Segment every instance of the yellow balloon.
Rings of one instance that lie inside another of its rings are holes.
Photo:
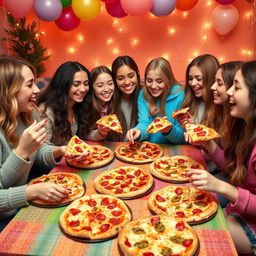
[[[100,0],[72,0],[72,9],[76,16],[82,20],[91,20],[95,18],[99,15],[101,7]]]

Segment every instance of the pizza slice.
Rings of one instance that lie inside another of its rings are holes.
[[[186,131],[190,136],[193,142],[207,141],[210,140],[220,137],[220,135],[212,128],[205,126],[201,124],[187,124],[185,125]]]
[[[116,114],[111,114],[106,116],[105,116],[100,119],[96,122],[97,124],[102,125],[108,128],[109,128],[114,131],[119,133],[123,133],[121,124]]]
[[[156,133],[168,127],[171,127],[172,125],[172,123],[165,117],[157,117],[157,118],[153,120],[153,121],[148,127],[146,131],[148,133]]]
[[[182,114],[184,114],[188,112],[190,108],[188,107],[186,108],[181,109],[174,111],[173,110],[172,117],[175,119],[177,119],[178,116]]]
[[[90,155],[93,151],[93,147],[92,147],[84,141],[79,138],[78,136],[74,135],[69,141],[66,147],[65,156],[66,157],[73,157],[86,156]]]

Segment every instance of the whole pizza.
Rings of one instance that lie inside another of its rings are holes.
[[[94,186],[97,191],[104,194],[108,194],[113,195],[120,198],[132,198],[137,196],[142,195],[148,191],[149,191],[153,184],[153,179],[151,175],[145,170],[141,168],[133,166],[125,166],[121,167],[118,167],[104,172],[95,178],[94,182]]]
[[[60,172],[56,172],[58,173],[47,174],[49,175],[43,175],[30,181],[28,184],[35,184],[45,182],[49,182],[54,183],[63,187],[68,188],[71,192],[68,196],[64,198],[60,201],[54,202],[45,200],[37,199],[33,200],[32,203],[41,206],[57,206],[66,204],[74,200],[83,196],[85,192],[85,188],[84,183],[80,176],[76,174],[72,173]]]
[[[141,142],[137,142],[133,144],[131,143],[123,143],[118,146],[115,151],[115,154],[118,159],[125,162],[132,163],[140,163],[142,164],[151,162],[158,158],[162,156],[163,152],[163,150],[159,145],[145,141]]]
[[[92,194],[94,195],[87,195],[81,198],[76,200],[72,203],[64,210],[60,216],[59,221],[60,226],[64,233],[72,237],[77,238],[83,238],[85,242],[87,239],[93,240],[104,239],[108,239],[113,237],[118,234],[122,227],[128,222],[132,219],[130,211],[126,205],[122,200],[112,196],[108,195]]]
[[[150,196],[148,200],[148,206],[150,210],[157,214],[163,214],[175,217],[185,221],[191,224],[195,224],[205,222],[207,221],[216,214],[218,208],[218,204],[215,198],[208,192],[185,186],[170,185],[154,192]]]
[[[91,146],[92,150],[89,155],[88,155],[80,160],[76,160],[75,158],[66,158],[66,161],[69,165],[74,166],[79,168],[92,169],[101,167],[106,165],[112,161],[114,157],[114,155],[113,151],[106,147],[99,145],[93,145]]]
[[[143,218],[132,221],[125,225],[118,237],[118,243],[122,252],[126,256],[170,256],[174,255],[183,256],[191,256],[196,254],[199,250],[199,241],[196,232],[184,221],[163,215],[158,215],[150,217]]]
[[[166,156],[162,157],[154,161],[150,166],[150,173],[156,177],[162,180],[175,183],[184,183],[189,182],[189,177],[187,176],[187,172],[191,169],[205,169],[205,167],[201,164],[195,160],[187,156],[181,155],[177,155],[175,156],[170,156],[172,157]]]

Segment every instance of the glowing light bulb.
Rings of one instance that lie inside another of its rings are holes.
[[[183,17],[187,17],[188,15],[188,13],[187,12],[183,12]]]
[[[100,66],[99,61],[95,61],[95,67],[99,66],[99,64]]]
[[[172,27],[171,29],[170,27],[168,33],[172,35],[176,33],[176,29]]]
[[[138,44],[138,39],[133,39],[131,43],[131,45],[135,46],[136,45]]]
[[[113,43],[113,39],[112,38],[108,38],[110,39],[107,39],[107,45],[109,45]]]
[[[251,18],[253,14],[252,11],[247,11],[249,12],[246,12],[244,16],[246,20],[247,19],[250,19]]]
[[[193,56],[197,57],[199,54],[199,52],[198,51],[194,51]]]
[[[188,63],[189,63],[194,59],[190,58],[188,59]]]
[[[164,53],[163,55],[162,53],[162,57],[168,60],[169,60],[170,57],[168,53]]]
[[[113,25],[118,25],[119,23],[120,22],[116,19],[113,20]]]
[[[77,38],[78,41],[83,42],[84,40],[84,36],[82,35],[78,35]]]
[[[204,25],[205,26],[203,27],[207,29],[211,27],[211,24],[209,23],[205,23]]]
[[[123,32],[124,30],[124,28],[119,28],[118,30],[119,32]]]
[[[112,51],[112,53],[116,55],[120,53],[119,49],[118,48],[114,48]]]
[[[241,54],[244,55],[246,54],[246,50],[244,49],[242,49]]]
[[[207,40],[208,36],[207,38],[207,35],[203,35],[202,38],[203,40]]]
[[[75,48],[71,47],[68,49],[68,52],[72,54],[73,53],[76,51]]]
[[[211,6],[212,4],[212,0],[211,2],[210,0],[206,2],[206,6]]]

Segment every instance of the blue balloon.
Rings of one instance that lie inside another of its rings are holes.
[[[168,15],[175,9],[176,5],[176,0],[153,0],[153,5],[150,11],[152,11],[150,12],[156,16],[166,16]]]
[[[34,5],[34,9],[37,16],[41,19],[45,21],[53,21],[59,18],[62,13],[62,5],[60,1],[61,0],[35,0]]]

